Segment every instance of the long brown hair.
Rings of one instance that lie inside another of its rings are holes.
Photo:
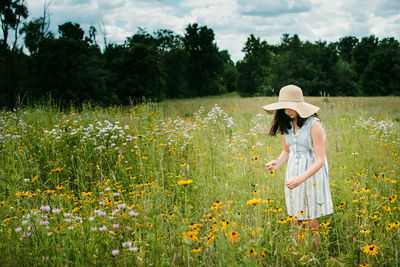
[[[270,129],[268,135],[272,136],[276,136],[277,132],[283,135],[288,134],[288,130],[292,128],[292,124],[291,123],[292,119],[288,116],[286,114],[283,109],[278,109],[280,110],[276,110],[274,116],[272,120]],[[299,116],[298,115],[297,121],[297,125],[301,128],[307,120],[309,118],[303,118]],[[317,114],[316,113],[311,116],[312,117],[313,116],[319,118]]]

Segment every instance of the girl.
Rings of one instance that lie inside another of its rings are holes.
[[[301,222],[307,220],[310,228],[316,231],[319,225],[318,219],[322,216],[333,213],[333,207],[329,185],[328,170],[324,147],[325,135],[321,122],[316,113],[320,108],[304,102],[302,89],[294,85],[289,85],[284,87],[280,90],[278,102],[264,106],[263,109],[270,113],[275,113],[274,117],[271,124],[269,135],[274,137],[278,133],[283,135],[283,150],[278,158],[266,164],[266,167],[271,171],[276,169],[287,161],[288,161],[285,178],[285,195],[287,210],[288,214],[297,218],[293,223],[297,226]],[[318,242],[318,235],[315,235],[315,241]]]

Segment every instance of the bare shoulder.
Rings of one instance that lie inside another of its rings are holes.
[[[311,135],[321,135],[319,134],[323,135],[324,131],[323,127],[320,121],[321,120],[315,120],[312,125],[311,130]]]

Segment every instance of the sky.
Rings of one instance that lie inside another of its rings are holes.
[[[279,44],[283,34],[293,35],[298,33],[300,40],[313,42],[320,41],[335,42],[345,36],[354,36],[360,39],[373,34],[380,39],[388,37],[393,37],[400,41],[400,0],[46,0],[49,4],[50,20],[50,30],[58,36],[58,26],[69,21],[80,24],[87,36],[90,25],[97,28],[97,42],[102,46],[103,34],[101,29],[105,29],[107,42],[121,44],[129,37],[136,33],[140,27],[151,33],[160,29],[170,29],[176,34],[184,35],[186,26],[194,23],[214,29],[215,41],[220,50],[227,50],[235,62],[243,58],[242,48],[251,33],[270,44]],[[26,4],[28,8],[30,19],[42,16],[45,0],[27,0]]]

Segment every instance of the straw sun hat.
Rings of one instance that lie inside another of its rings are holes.
[[[320,108],[305,102],[304,101],[302,90],[300,87],[293,85],[288,85],[280,89],[278,102],[267,105],[262,107],[266,111],[271,114],[276,110],[289,108],[294,110],[298,113],[300,117],[305,118],[309,117],[318,111]]]

